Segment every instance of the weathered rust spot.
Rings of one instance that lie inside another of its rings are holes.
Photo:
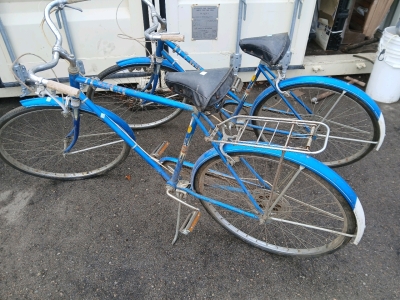
[[[187,151],[188,151],[188,147],[184,145],[183,145],[181,149],[181,154],[186,155]]]

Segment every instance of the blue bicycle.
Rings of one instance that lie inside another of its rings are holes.
[[[53,7],[83,1],[79,0],[54,0],[45,7],[45,19],[56,37],[52,61],[29,70],[29,77],[37,86],[38,98],[21,101],[22,107],[16,108],[0,118],[0,158],[15,168],[32,175],[53,179],[69,180],[88,178],[102,174],[123,161],[131,149],[146,161],[166,182],[166,194],[179,203],[175,242],[179,232],[186,234],[192,231],[200,216],[200,209],[188,203],[184,198],[189,195],[199,200],[207,211],[220,225],[245,242],[266,251],[282,255],[299,256],[316,256],[333,252],[352,240],[356,244],[361,240],[365,226],[364,213],[360,202],[355,193],[341,177],[325,165],[303,153],[310,153],[314,139],[314,132],[319,131],[325,136],[324,149],[329,135],[329,128],[320,122],[237,115],[215,125],[210,119],[207,110],[211,108],[215,109],[223,105],[223,100],[234,80],[232,69],[220,69],[183,73],[169,73],[165,79],[171,89],[197,105],[192,105],[81,76],[78,71],[75,57],[62,48],[62,36],[49,18]],[[146,153],[135,140],[135,135],[126,122],[110,111],[93,103],[81,90],[87,85],[111,91],[118,94],[191,112],[191,120],[178,158],[160,158],[164,146],[152,154]],[[191,140],[197,127],[203,132],[212,148],[199,157],[194,164],[185,161]],[[36,73],[56,66],[61,58],[69,62],[70,86],[39,77]],[[260,123],[258,138],[247,140],[248,126],[254,126],[254,122]],[[274,137],[279,135],[281,124],[285,130],[290,129],[283,144],[276,143]],[[191,212],[181,226],[180,221],[181,205],[189,208]],[[268,142],[262,141],[263,129],[275,128]],[[151,38],[156,40],[165,38],[158,33],[150,32]],[[308,128],[309,133],[300,133],[299,128]],[[62,92],[66,97],[58,97],[54,91]]]
[[[257,116],[295,118],[302,120],[310,120],[324,122],[332,129],[327,149],[314,157],[332,167],[344,166],[362,158],[375,148],[378,150],[382,144],[385,134],[385,124],[383,116],[379,108],[373,100],[361,90],[345,82],[332,78],[317,76],[307,76],[284,79],[291,59],[290,44],[293,30],[289,33],[242,39],[239,45],[245,53],[261,58],[253,77],[241,97],[230,91],[220,112],[221,120],[240,113]],[[97,75],[100,80],[137,90],[162,96],[185,103],[186,99],[177,93],[170,92],[164,81],[166,72],[184,72],[183,68],[168,52],[167,47],[199,71],[204,69],[175,43],[166,36],[161,40],[150,40],[149,31],[156,29],[161,23],[160,33],[166,29],[166,21],[158,14],[150,1],[142,0],[150,9],[155,22],[145,33],[146,39],[155,43],[156,53],[148,57],[137,57],[122,60]],[[151,128],[165,123],[177,116],[182,110],[137,98],[116,95],[101,89],[89,87],[87,93],[88,97],[98,104],[112,111],[127,121],[132,129],[142,129]],[[270,86],[258,95],[252,104],[247,101],[249,93],[261,74],[266,78]],[[316,132],[314,146],[319,148],[325,139]],[[234,91],[241,92],[240,84],[236,81]],[[259,136],[259,124],[255,123],[255,132]],[[269,138],[269,134],[265,133],[262,137],[266,142]],[[295,21],[297,9],[296,1],[293,16]],[[278,76],[270,69],[273,67],[278,70]]]

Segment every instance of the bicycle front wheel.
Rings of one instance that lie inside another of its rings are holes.
[[[259,219],[254,219],[217,205],[202,201],[204,207],[218,223],[231,233],[251,245],[272,253],[291,256],[317,256],[335,251],[349,242],[351,238],[345,234],[354,234],[356,229],[356,221],[355,216],[349,204],[335,187],[315,173],[296,164],[286,160],[282,162],[279,179],[271,197],[271,189],[279,164],[279,157],[241,152],[228,154],[236,161],[233,168],[264,213],[268,211],[273,203],[280,197],[269,216],[261,222],[262,215],[259,213]],[[258,213],[219,156],[208,160],[199,167],[194,178],[194,189],[199,193],[210,198],[252,213]]]
[[[347,165],[359,160],[369,153],[375,146],[379,139],[380,134],[378,121],[374,116],[372,111],[367,107],[363,101],[354,95],[349,93],[343,93],[343,90],[319,83],[308,83],[288,86],[282,89],[289,103],[299,115],[301,119],[326,123],[330,128],[330,136],[326,150],[314,157],[332,168]],[[285,118],[296,118],[293,112],[279,95],[277,92],[273,92],[260,101],[254,109],[253,115],[257,116]],[[321,149],[321,145],[324,141],[324,137],[319,137],[317,132],[315,140],[313,142],[311,150],[316,149]],[[271,135],[265,133],[260,137],[265,141],[269,141]],[[301,103],[305,104],[311,111],[307,111]],[[256,127],[255,131],[258,136],[261,132]],[[256,121],[254,125],[260,125]]]
[[[104,123],[96,115],[80,110],[80,134],[77,142],[70,152],[64,154],[64,149],[69,146],[73,135],[73,118],[71,113],[64,115],[59,107],[34,107],[30,108],[20,107],[9,112],[0,119],[0,157],[10,165],[23,172],[36,176],[53,179],[68,180],[90,178],[104,173],[113,168],[126,159],[130,151],[129,146],[125,143]]]
[[[131,128],[136,129],[146,129],[155,127],[165,123],[178,116],[181,110],[173,107],[167,106],[120,94],[91,87],[89,87],[87,93],[88,98],[98,105],[102,106],[118,115],[128,123]],[[102,81],[132,89],[149,93],[152,91],[153,86],[150,82],[153,73],[151,64],[143,64],[139,65],[130,65],[121,67],[117,65],[107,68],[97,76]],[[162,66],[159,75],[159,79],[154,94],[166,98],[186,103],[186,98],[170,91],[165,82],[165,74],[168,72],[175,72],[175,70]]]

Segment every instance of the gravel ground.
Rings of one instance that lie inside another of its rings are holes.
[[[400,299],[400,207],[399,203],[400,139],[399,103],[381,105],[387,123],[387,136],[381,150],[350,166],[336,169],[356,191],[365,210],[367,227],[363,238],[358,246],[350,244],[333,254],[314,259],[287,258],[269,254],[245,244],[225,231],[204,212],[194,232],[190,235],[181,237],[175,245],[171,246],[176,218],[176,204],[165,196],[163,180],[133,153],[122,165],[102,177],[83,181],[61,182],[37,178],[19,172],[0,161],[0,299],[201,299],[205,298],[234,299]],[[151,147],[166,139],[171,142],[167,155],[177,155],[183,136],[182,124],[188,121],[188,115],[182,115],[169,124],[147,132],[139,132],[138,139]],[[18,99],[0,99],[0,116],[18,104]],[[209,147],[197,136],[193,145],[193,159]]]

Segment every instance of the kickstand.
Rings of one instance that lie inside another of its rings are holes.
[[[178,238],[179,232],[180,219],[181,209],[181,203],[178,203],[178,210],[177,219],[176,230],[174,238],[172,242],[172,245],[174,245]]]

